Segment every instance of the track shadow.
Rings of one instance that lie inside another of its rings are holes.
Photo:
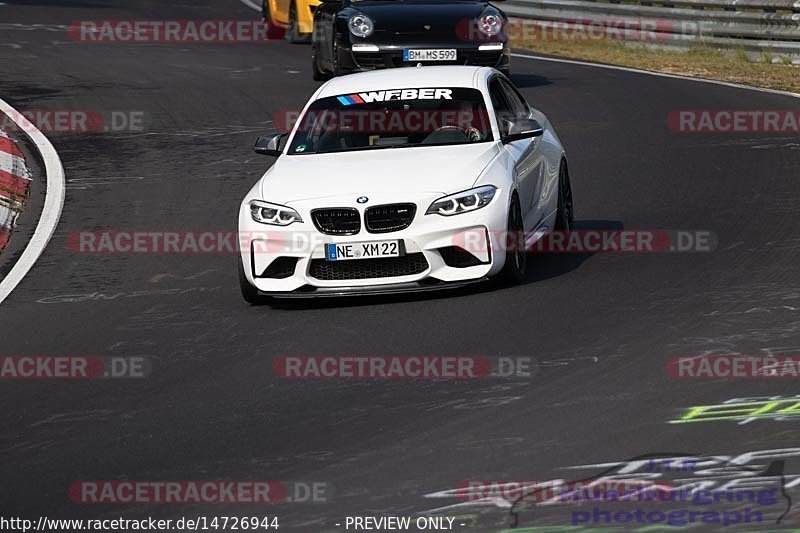
[[[549,85],[553,83],[548,78],[532,74],[518,73],[512,73],[511,79],[518,88],[529,88]]]
[[[446,288],[435,291],[416,293],[412,292],[389,295],[330,297],[326,297],[314,299],[273,299],[265,303],[271,308],[289,310],[304,310],[338,308],[368,306],[388,304],[429,301],[469,296],[475,294],[490,292],[497,287],[497,283],[492,280],[469,286],[450,289]]]
[[[542,281],[559,276],[574,270],[595,254],[591,253],[534,253],[529,254],[528,261],[528,272],[526,284]],[[621,221],[601,220],[584,220],[575,222],[575,231],[619,231],[624,229],[624,225]]]
[[[274,309],[301,310],[353,307],[395,303],[429,301],[455,298],[490,292],[504,288],[503,284],[495,280],[489,280],[482,283],[458,288],[416,293],[412,292],[392,295],[332,297],[301,299],[272,299],[264,303]],[[524,284],[528,284],[556,277],[576,269],[594,254],[588,253],[565,253],[559,254],[531,253],[529,257],[528,276]],[[584,220],[575,222],[575,230],[581,231],[594,230],[622,230],[624,227],[621,221],[601,220]]]

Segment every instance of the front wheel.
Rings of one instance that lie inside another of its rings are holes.
[[[292,0],[290,4],[289,17],[289,25],[285,34],[285,39],[290,42],[296,44],[303,44],[311,42],[311,34],[305,34],[300,32],[297,11],[296,2]]]
[[[262,0],[261,17],[267,28],[267,40],[276,40],[285,38],[285,31],[276,24],[272,17],[269,1],[271,0]]]
[[[573,199],[566,160],[562,160],[559,171],[558,198],[558,204],[555,225],[555,229],[568,231],[574,229],[574,212]]]
[[[331,77],[330,75],[322,70],[319,64],[318,54],[316,44],[312,48],[312,56],[311,60],[312,64],[312,75],[314,81],[328,81]]]
[[[342,73],[340,66],[339,49],[338,42],[335,38],[334,40],[332,54],[332,65],[333,69],[332,73],[332,77],[337,77],[343,74]]]
[[[505,283],[511,285],[515,285],[521,283],[526,280],[527,266],[527,254],[525,248],[524,228],[521,210],[518,198],[515,194],[512,200],[508,216],[507,233],[503,243],[506,255],[505,264],[499,275],[500,280]]]

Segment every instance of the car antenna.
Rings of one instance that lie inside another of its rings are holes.
[[[421,62],[417,64],[417,68],[419,68],[423,66]]]

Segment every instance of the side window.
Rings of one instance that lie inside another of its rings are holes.
[[[499,80],[506,98],[509,103],[510,108],[514,118],[516,119],[527,118],[529,115],[529,109],[523,98],[511,84],[504,80]]]
[[[501,136],[505,136],[509,133],[509,129],[514,118],[514,113],[507,99],[499,78],[495,78],[490,84],[489,91],[492,103],[498,124]]]

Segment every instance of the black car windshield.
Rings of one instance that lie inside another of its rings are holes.
[[[364,92],[317,99],[299,120],[299,125],[288,151],[289,155],[317,154],[348,151],[467,144],[493,141],[493,137],[483,94],[476,89],[435,87],[431,88],[410,88]]]

